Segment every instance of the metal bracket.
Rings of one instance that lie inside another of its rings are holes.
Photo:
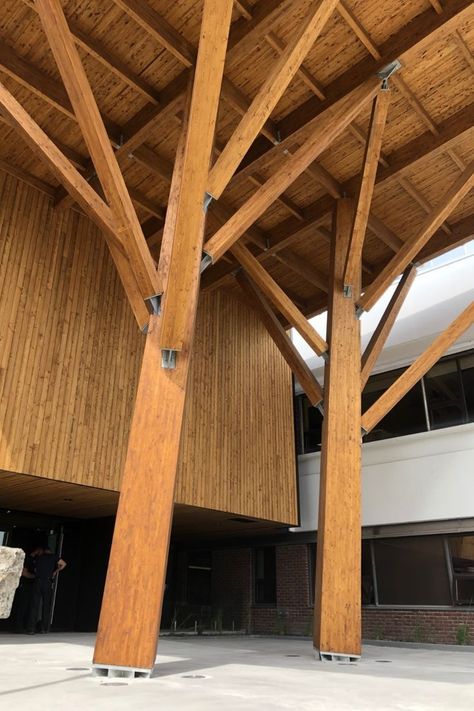
[[[153,315],[159,315],[161,308],[161,301],[162,295],[160,294],[149,297],[145,299],[145,303],[150,314]]]
[[[325,402],[321,401],[316,405],[316,407],[319,411],[324,418],[324,403]]]
[[[203,206],[204,212],[207,212],[209,206],[213,199],[213,196],[206,192],[205,191],[204,197],[204,201]]]
[[[108,665],[93,665],[92,672],[95,677],[120,678],[127,678],[131,679],[138,678],[150,678],[152,670],[148,669],[127,667]]]
[[[167,369],[176,369],[176,355],[177,351],[170,349],[162,349],[162,368]]]
[[[341,663],[356,662],[360,660],[360,656],[356,655],[350,655],[342,653],[323,652],[316,650],[315,651],[316,656],[319,656],[320,660],[326,662],[335,661]]]
[[[213,261],[211,255],[205,252],[203,252],[201,259],[200,270],[200,274],[201,274],[211,265]]]
[[[388,90],[388,82],[389,78],[401,68],[401,62],[397,59],[387,65],[377,72],[377,76],[382,80],[382,90]]]
[[[282,140],[280,131],[277,127],[275,139],[274,137],[273,142],[275,146],[276,146],[280,144]]]
[[[365,435],[369,434],[367,433],[369,432],[362,427],[361,428],[361,435],[362,439]]]
[[[363,314],[365,311],[363,307],[357,304],[355,313],[357,319],[360,319]]]
[[[329,362],[329,355],[328,351],[324,351],[326,352],[321,353],[321,356],[323,360],[327,363]]]
[[[351,298],[352,296],[352,287],[353,286],[344,284],[343,289],[343,294],[345,298]]]

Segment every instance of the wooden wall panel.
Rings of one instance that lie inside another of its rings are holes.
[[[0,469],[113,490],[119,489],[144,340],[136,326],[104,242],[94,224],[75,211],[55,212],[49,197],[0,170]],[[288,523],[296,522],[295,462],[290,371],[257,319],[240,301],[222,291],[203,295],[198,314],[196,345],[190,376],[190,397],[187,404],[176,498],[177,502]]]

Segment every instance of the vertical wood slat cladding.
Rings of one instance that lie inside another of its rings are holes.
[[[0,469],[115,490],[119,490],[144,341],[139,333],[104,242],[96,227],[85,217],[73,211],[55,213],[49,197],[0,170]],[[201,295],[181,449],[176,498],[177,502],[287,523],[297,522],[291,379],[289,369],[257,318],[240,302],[222,291]]]

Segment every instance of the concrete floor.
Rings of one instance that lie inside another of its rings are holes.
[[[48,637],[1,634],[0,639],[0,709],[47,711],[77,709],[91,711],[130,709],[159,709],[163,711],[190,711],[279,710],[382,711],[394,709],[401,711],[472,710],[474,706],[474,651],[448,651],[440,649],[411,649],[367,645],[362,660],[356,664],[314,661],[310,641],[302,639],[234,637],[162,638],[152,679],[110,680],[91,676],[90,667],[94,636],[87,634],[52,634]]]

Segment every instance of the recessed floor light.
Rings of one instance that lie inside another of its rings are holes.
[[[180,678],[191,679],[203,679],[208,678],[204,675],[184,675]]]

